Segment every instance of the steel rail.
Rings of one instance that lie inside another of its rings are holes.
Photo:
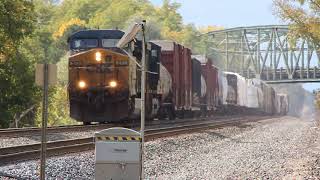
[[[47,129],[48,133],[59,133],[63,132],[76,131],[102,129],[118,126],[123,126],[133,128],[139,125],[139,123],[135,122],[133,123],[128,121],[127,123],[110,123],[106,124],[84,125],[74,125],[60,126],[48,127]],[[41,128],[37,127],[28,127],[24,128],[16,128],[0,129],[0,137],[18,137],[32,135],[40,135],[41,131]],[[199,117],[201,118],[191,118],[174,120],[170,120],[152,121],[146,122],[146,125],[151,126],[161,125],[168,124],[181,123],[193,121],[203,121],[208,120],[208,117],[203,118]],[[211,117],[211,118],[216,120],[221,119],[226,117],[224,116],[217,116],[215,117]],[[240,117],[237,115],[235,115],[231,117]]]
[[[106,124],[88,125],[77,125],[61,126],[47,127],[48,133],[53,133],[64,132],[81,130],[96,129],[107,128],[118,125],[114,123],[110,124]],[[29,127],[25,128],[16,128],[0,129],[0,137],[10,137],[30,135],[40,134],[41,132],[41,128],[35,127]]]
[[[215,120],[207,120],[207,122],[195,123],[191,123],[183,125],[171,127],[148,129],[145,131],[145,135],[146,141],[151,141],[158,138],[172,136],[185,133],[191,132],[195,132],[200,130],[230,126],[237,125],[242,123],[259,121],[265,119],[270,119],[270,116],[247,116],[245,117],[234,117],[230,119],[217,121]],[[55,141],[48,142],[47,147],[47,156],[53,156],[60,155],[70,153],[80,152],[94,149],[95,141],[93,137],[89,137],[87,138],[75,139]],[[39,158],[41,143],[37,143],[33,144],[18,146],[8,147],[4,148],[0,148],[0,166],[1,166],[15,162],[30,160]]]

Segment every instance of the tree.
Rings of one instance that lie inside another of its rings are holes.
[[[314,43],[314,44],[318,49],[319,52],[320,42],[320,0],[273,0],[276,8],[276,13],[284,20],[291,23],[290,28],[290,40],[291,44],[295,43],[296,39],[301,38],[301,37],[309,40]],[[315,102],[317,108],[320,108],[320,95],[318,92],[315,97],[316,101]]]
[[[49,93],[50,95],[48,103],[48,126],[54,126],[65,125],[78,124],[76,120],[71,119],[69,115],[69,107],[67,91],[66,92],[67,86],[65,85],[60,85],[60,84],[56,86],[52,88],[51,88]],[[35,124],[40,127],[42,120],[42,104],[37,108],[36,113]]]
[[[290,27],[291,28],[290,35],[291,38],[296,39],[300,37],[306,38],[312,41],[317,45],[320,45],[320,14],[319,16],[320,10],[320,0],[274,0],[275,10],[276,14],[282,18],[285,21],[291,24]]]
[[[20,53],[16,53],[16,55],[10,55],[4,63],[0,63],[0,121],[0,127],[4,128],[9,126],[9,125],[13,120],[15,115],[29,108],[35,104],[39,101],[39,92],[37,88],[34,84],[34,69],[33,65],[24,55]],[[32,124],[34,123],[29,121],[24,124]]]
[[[38,92],[36,87],[34,86],[33,63],[28,59],[29,55],[25,54],[25,51],[20,51],[20,46],[23,41],[27,37],[33,32],[36,18],[34,8],[32,1],[26,0],[2,0],[0,3],[0,127],[8,127],[17,114],[33,106],[37,99]]]
[[[168,0],[164,0],[162,7],[156,7],[148,0],[45,0],[0,0],[0,127],[8,127],[11,121],[18,116],[35,105],[35,112],[31,115],[36,115],[36,122],[40,122],[41,118],[41,93],[40,89],[34,86],[34,65],[46,61],[52,63],[57,63],[59,68],[59,84],[50,90],[49,115],[49,124],[52,125],[75,123],[69,117],[68,111],[69,111],[66,85],[67,87],[68,49],[67,38],[74,32],[85,29],[113,29],[118,28],[124,30],[134,21],[139,22],[143,19],[147,19],[147,25],[146,32],[148,40],[155,39],[170,39],[178,42],[192,49],[194,53],[207,53],[210,44],[206,36],[201,35],[203,30],[191,24],[183,24],[182,17],[178,11],[180,4]],[[21,122],[21,126],[26,125],[33,124],[33,119],[24,118]]]
[[[32,33],[35,20],[34,7],[31,1],[25,0],[2,0],[0,3],[0,58],[0,62],[5,60],[10,54],[14,53],[16,49],[20,43],[22,39]]]

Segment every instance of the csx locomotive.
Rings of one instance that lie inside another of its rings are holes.
[[[211,60],[205,56],[191,56],[191,50],[173,41],[155,40],[147,43],[146,48],[147,69],[146,88],[146,119],[180,118],[196,116],[210,116],[222,109],[224,113],[234,113],[236,109],[254,109],[260,112],[270,114],[286,114],[288,110],[288,95],[277,95],[273,89],[258,79],[248,80],[235,73],[223,72],[213,65]],[[69,65],[69,84],[68,89],[71,117],[86,124],[93,122],[116,122],[138,118],[140,111],[140,99],[141,95],[140,86],[140,77],[141,73],[139,64],[142,56],[142,41],[136,40],[129,43],[125,51],[115,46],[125,33],[119,30],[86,30],[77,32],[70,36],[68,40],[70,50]]]
[[[69,85],[68,90],[70,106],[70,116],[73,118],[86,124],[93,122],[107,122],[118,121],[130,118],[135,118],[139,114],[140,100],[140,70],[136,63],[141,61],[141,41],[132,42],[128,47],[136,61],[130,60],[127,54],[122,50],[116,47],[117,43],[125,33],[119,30],[86,30],[77,32],[70,36],[68,40],[70,50],[69,65]],[[147,47],[148,70],[153,73],[147,74],[147,81],[146,112],[147,118],[153,118],[158,114],[160,107],[161,95],[157,95],[160,67],[159,63],[160,53],[160,47],[150,42]],[[165,90],[168,95],[169,91],[165,88],[160,89]]]

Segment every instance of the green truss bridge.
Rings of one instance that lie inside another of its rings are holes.
[[[242,27],[213,31],[208,33],[210,46],[208,54],[210,55],[214,55],[216,61],[223,62],[223,69],[226,71],[236,72],[248,78],[259,78],[269,83],[292,83],[315,82],[320,82],[320,55],[319,46],[306,39],[299,39],[294,42],[290,42],[289,33],[289,29],[287,25],[267,25],[265,26],[260,26]]]

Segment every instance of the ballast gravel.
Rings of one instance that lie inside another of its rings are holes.
[[[247,123],[239,126],[208,130],[196,133],[167,138],[159,139],[151,142],[147,142],[145,147],[146,151],[145,169],[146,179],[168,179],[172,180],[195,179],[228,179],[320,179],[320,131],[312,122],[291,117],[281,117],[262,121],[254,123]],[[94,179],[94,152],[88,151],[77,154],[71,154],[60,157],[49,158],[47,162],[47,179]],[[0,167],[0,176],[5,175],[15,177],[18,179],[38,179],[38,174],[39,170],[38,161],[30,161],[21,163]]]
[[[18,146],[30,144],[40,143],[41,141],[41,136],[37,135],[32,135],[34,136],[13,137],[1,137],[0,142],[0,148],[2,148],[14,146]],[[79,138],[93,137],[95,132],[97,132],[94,130],[91,130],[87,131],[74,131],[70,132],[54,133],[49,133],[47,136],[48,141],[52,141],[63,140]]]

